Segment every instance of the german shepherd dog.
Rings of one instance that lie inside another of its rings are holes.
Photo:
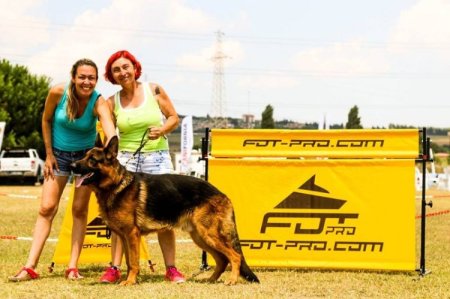
[[[213,257],[216,263],[215,270],[207,281],[215,282],[225,270],[228,264],[231,263],[231,273],[226,285],[235,285],[240,275],[249,282],[260,282],[247,264],[240,246],[233,207],[230,199],[211,184],[201,179],[184,175],[168,174],[154,175],[128,172],[117,160],[118,148],[118,137],[111,138],[105,148],[98,137],[95,147],[87,152],[84,158],[71,164],[73,172],[83,175],[77,181],[77,185],[89,185],[95,193],[98,201],[101,216],[107,224],[121,239],[125,249],[125,253],[128,270],[127,279],[120,285],[130,285],[135,284],[139,270],[139,254],[141,235],[177,227],[188,232],[195,243]]]

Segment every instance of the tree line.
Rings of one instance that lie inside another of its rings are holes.
[[[0,62],[0,121],[6,122],[3,142],[2,147],[8,147],[13,148],[17,147],[32,148],[36,148],[41,156],[44,157],[44,146],[42,137],[41,122],[45,101],[47,95],[50,87],[50,78],[31,74],[26,67],[18,65],[13,65],[8,61],[3,58]]]
[[[345,125],[345,130],[346,129],[362,129],[363,127],[361,123],[361,119],[359,116],[359,109],[355,104],[350,110],[348,114],[348,119]],[[274,109],[271,105],[267,105],[265,109],[262,113],[261,120],[261,128],[268,129],[272,129],[276,127],[276,123],[273,117],[273,113]],[[318,123],[311,124],[307,124],[301,129],[325,129],[318,127]],[[344,127],[343,125],[336,125],[336,124],[329,127],[331,129],[343,129]]]

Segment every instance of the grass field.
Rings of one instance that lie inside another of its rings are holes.
[[[431,142],[434,143],[435,143],[441,146],[448,146],[450,143],[450,137],[448,136],[440,135],[436,135],[434,136],[430,136]]]
[[[227,287],[221,283],[211,284],[204,283],[202,279],[210,275],[210,272],[193,277],[199,270],[201,251],[191,243],[178,243],[177,248],[177,262],[179,269],[189,278],[187,283],[176,285],[165,282],[162,258],[158,245],[151,243],[149,248],[153,261],[157,264],[155,274],[144,266],[141,272],[139,285],[124,287],[116,285],[103,285],[97,282],[105,266],[101,264],[80,265],[80,271],[86,278],[81,281],[67,281],[63,274],[65,267],[57,264],[53,273],[46,271],[51,262],[56,242],[47,242],[37,270],[41,275],[42,279],[20,283],[9,283],[6,278],[15,273],[26,260],[31,241],[0,239],[0,298],[192,298],[382,298],[450,298],[450,213],[437,213],[450,210],[450,192],[436,191],[431,190],[427,194],[433,196],[433,208],[428,208],[427,213],[436,213],[427,218],[427,226],[426,267],[433,272],[421,278],[416,272],[348,271],[301,269],[254,269],[262,284],[249,284],[242,280],[235,286]],[[39,203],[41,186],[0,186],[0,236],[31,236]],[[67,200],[67,191],[61,203],[50,238],[57,238]],[[419,237],[420,219],[417,219],[417,265],[419,267]],[[420,200],[416,200],[417,211],[416,215],[420,215]],[[177,237],[183,239],[187,237],[180,232]],[[228,271],[221,277],[221,281],[229,274]],[[148,240],[155,240],[155,236],[150,236]]]

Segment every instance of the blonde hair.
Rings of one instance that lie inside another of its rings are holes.
[[[79,106],[79,100],[76,91],[75,86],[71,80],[68,87],[67,96],[67,115],[70,121],[74,121],[78,112]],[[78,67],[85,65],[91,66],[95,68],[96,74],[96,79],[98,79],[98,69],[96,64],[91,59],[84,58],[74,62],[76,63],[72,66],[71,73],[71,79],[75,79]]]

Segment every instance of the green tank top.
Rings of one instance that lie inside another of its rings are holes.
[[[164,116],[161,111],[157,101],[154,97],[148,83],[142,83],[144,91],[144,101],[139,107],[133,108],[122,108],[120,101],[120,91],[115,94],[114,99],[115,103],[114,112],[117,122],[117,126],[119,130],[119,150],[124,151],[135,152],[141,144],[142,140],[147,142],[140,152],[149,152],[163,150],[169,150],[168,140],[161,137],[155,140],[148,140],[146,129],[152,126],[159,127],[163,125]]]

